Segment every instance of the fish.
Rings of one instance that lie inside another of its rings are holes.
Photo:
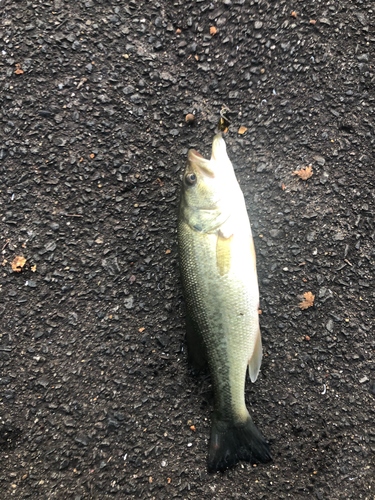
[[[214,394],[214,400],[208,457],[208,472],[223,471],[241,461],[266,463],[272,460],[269,445],[254,423],[245,404],[245,385],[247,369],[252,382],[257,381],[262,359],[262,344],[259,323],[259,294],[254,243],[244,198],[226,149],[226,145],[221,133],[213,138],[211,160],[206,159],[194,149],[190,149],[182,181],[177,233],[181,278],[186,305],[186,338],[190,360],[195,368],[201,368],[208,363]]]

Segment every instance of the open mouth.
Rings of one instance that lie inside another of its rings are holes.
[[[215,177],[214,171],[210,169],[209,164],[210,166],[210,161],[204,158],[200,153],[193,149],[191,149],[188,153],[188,159],[201,173],[210,177]]]

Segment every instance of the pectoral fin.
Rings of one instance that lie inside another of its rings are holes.
[[[257,336],[256,336],[254,348],[253,353],[248,363],[249,377],[250,375],[251,382],[255,382],[258,376],[260,369],[262,358],[262,345],[261,338],[260,329],[258,328]]]
[[[219,233],[217,237],[216,253],[216,257],[217,267],[220,275],[222,276],[228,273],[230,269],[231,263],[231,247],[233,236],[226,238]]]

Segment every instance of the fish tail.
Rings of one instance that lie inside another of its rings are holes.
[[[268,443],[260,433],[249,415],[245,422],[238,423],[221,420],[214,412],[212,423],[210,444],[208,462],[208,472],[223,471],[235,464],[240,460],[244,460],[250,462],[260,462],[265,463],[271,461],[272,459]]]

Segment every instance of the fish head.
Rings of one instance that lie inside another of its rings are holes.
[[[217,134],[213,141],[211,159],[206,159],[194,149],[189,150],[188,157],[182,183],[182,204],[196,210],[215,210],[220,208],[230,196],[233,188],[238,189],[238,184],[234,172],[232,164],[226,152],[226,146],[221,134]]]

